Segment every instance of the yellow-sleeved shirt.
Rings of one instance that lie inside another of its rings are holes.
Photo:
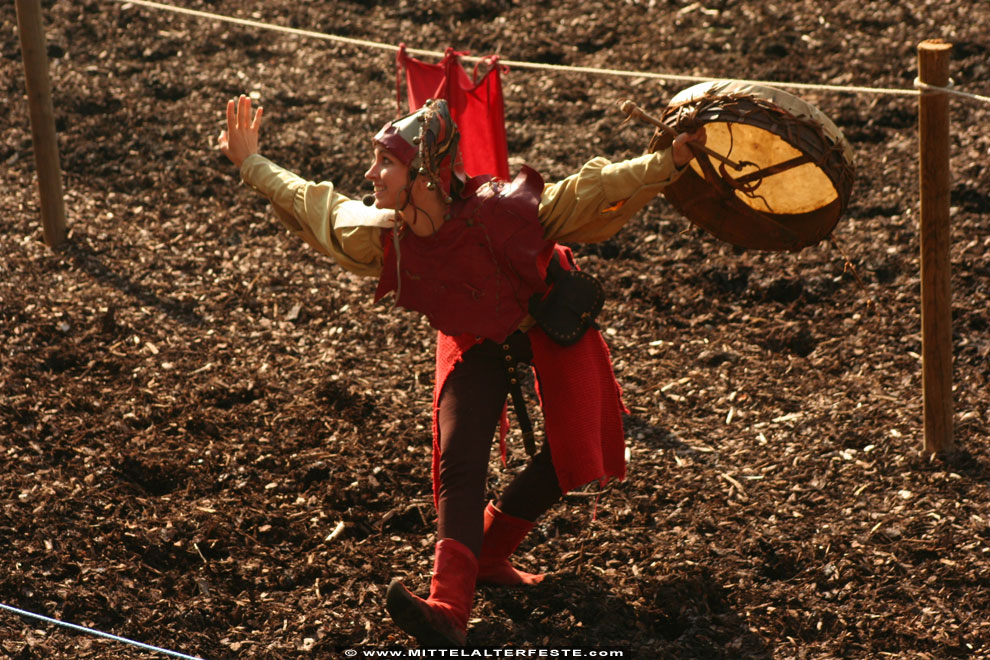
[[[566,243],[588,243],[604,241],[612,236],[667,185],[676,180],[682,170],[675,167],[670,149],[615,163],[600,156],[590,160],[576,173],[556,183],[545,185],[538,212],[546,239]],[[309,181],[279,166],[256,153],[244,160],[241,169],[242,180],[270,201],[278,218],[285,227],[319,251],[331,257],[345,269],[362,276],[378,277],[381,273],[383,253],[380,226],[355,225],[342,221],[342,205],[354,200],[337,192],[333,183]]]

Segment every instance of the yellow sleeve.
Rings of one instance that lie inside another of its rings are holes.
[[[245,183],[270,201],[277,218],[291,232],[304,240],[318,251],[332,258],[344,268],[358,275],[378,277],[382,267],[381,228],[365,226],[335,227],[338,206],[350,199],[336,192],[333,184],[329,182],[316,183],[306,180],[255,153],[244,160],[241,169],[241,176]]]
[[[616,163],[599,156],[586,163],[579,172],[559,182],[545,186],[540,205],[539,214],[546,238],[561,242],[593,243],[607,240],[668,185],[678,178],[683,170],[674,166],[671,148]]]

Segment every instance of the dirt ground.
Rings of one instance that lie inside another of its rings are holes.
[[[0,3],[0,252],[0,602],[202,658],[337,658],[343,648],[382,649],[410,644],[383,612],[384,587],[397,575],[421,590],[429,578],[434,527],[429,467],[434,334],[419,317],[371,301],[374,282],[350,276],[284,232],[214,146],[227,98],[253,92],[265,108],[264,153],[304,175],[364,195],[369,135],[396,113],[393,53],[178,15],[109,0],[43,1],[70,238],[55,252],[42,243],[31,137],[14,3]],[[916,99],[902,94],[797,91],[833,119],[855,148],[857,177],[848,211],[829,240],[794,254],[738,250],[700,231],[660,198],[613,240],[575,247],[584,268],[603,278],[610,296],[601,320],[628,408],[629,475],[597,496],[594,487],[568,496],[522,545],[518,563],[552,577],[530,590],[479,588],[468,641],[478,647],[623,647],[633,658],[990,658],[989,362],[990,106],[968,99],[952,100],[952,249],[955,453],[923,456]],[[360,39],[439,51],[447,47],[519,61],[730,78],[911,89],[921,40],[941,37],[953,43],[952,77],[967,92],[990,94],[990,7],[966,0],[898,1],[631,0],[324,2],[182,0],[185,7]],[[513,68],[503,78],[512,166],[529,162],[550,180],[568,175],[594,154],[620,159],[642,153],[650,129],[623,125],[614,100],[629,97],[656,113],[687,82]],[[0,656],[16,659],[162,657],[0,611]],[[506,468],[493,455],[490,483],[493,493],[524,461],[514,433]]]

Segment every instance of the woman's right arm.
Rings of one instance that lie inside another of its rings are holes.
[[[377,277],[381,270],[383,252],[380,227],[338,222],[343,203],[359,204],[336,192],[333,184],[329,182],[313,183],[279,166],[256,152],[244,160],[241,166],[241,176],[245,183],[270,201],[276,216],[287,229],[322,253],[331,257],[344,268],[359,275]]]
[[[332,183],[314,183],[282,168],[260,155],[259,140],[262,112],[261,107],[252,115],[251,98],[241,95],[238,99],[229,101],[226,108],[227,129],[219,135],[218,144],[222,152],[239,168],[242,179],[251,187],[270,201],[278,218],[285,227],[324,254],[331,257],[346,269],[360,275],[377,277],[382,267],[381,228],[361,225],[338,226],[337,217],[341,205],[351,200],[336,192]]]
[[[245,183],[271,202],[275,215],[288,230],[353,273],[375,278],[381,273],[383,252],[381,240],[381,227],[341,222],[343,204],[360,204],[337,192],[329,181],[314,183],[277,165],[260,154],[254,154],[245,159],[241,167],[241,177]]]

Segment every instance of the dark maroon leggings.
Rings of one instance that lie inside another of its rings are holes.
[[[509,391],[503,352],[493,342],[484,342],[468,350],[447,379],[439,401],[438,419],[440,436],[440,472],[438,489],[438,539],[454,538],[479,555],[483,534],[483,512],[486,505],[486,481],[492,441]],[[497,504],[504,513],[533,522],[562,497],[548,446],[544,446],[506,488]],[[508,339],[513,360],[528,364],[533,359],[526,334],[516,333]]]

